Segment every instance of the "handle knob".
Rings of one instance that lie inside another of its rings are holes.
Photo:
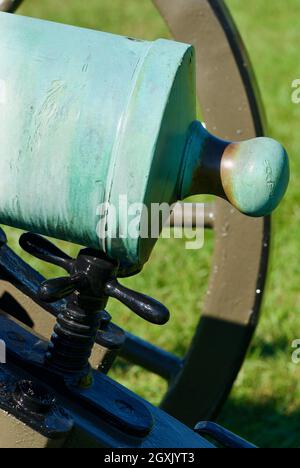
[[[118,300],[139,316],[149,322],[158,325],[163,325],[167,323],[170,317],[170,314],[167,308],[153,298],[131,290],[118,283],[118,281],[114,279],[107,283],[105,287],[105,294]]]
[[[74,260],[66,254],[45,238],[39,235],[31,233],[25,233],[20,236],[19,242],[20,246],[28,253],[35,257],[47,262],[58,266],[64,269],[70,273],[74,264]]]
[[[182,199],[195,194],[211,194],[219,196],[230,202],[233,206],[246,215],[256,217],[269,215],[278,205],[286,192],[289,180],[289,163],[286,151],[278,142],[269,138],[258,138],[242,142],[228,142],[217,138],[209,133],[200,122],[194,122],[191,127],[189,139],[187,145],[178,198]]]
[[[59,249],[49,241],[43,237],[35,234],[25,233],[21,237],[19,242],[22,248],[27,252],[40,259],[59,266],[63,268],[70,273],[70,277],[61,277],[44,281],[39,288],[39,299],[47,303],[55,302],[69,296],[77,291],[87,297],[92,297],[96,299],[109,296],[117,299],[139,316],[154,324],[161,325],[166,324],[170,317],[168,309],[156,300],[135,291],[129,289],[119,284],[115,277],[117,272],[115,264],[106,259],[101,256],[99,258],[98,252],[87,249],[82,250],[76,260],[73,259]],[[0,244],[1,242],[1,230],[0,232]]]

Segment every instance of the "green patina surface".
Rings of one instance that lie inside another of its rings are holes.
[[[223,184],[226,188],[229,187],[227,194],[230,201],[236,206],[245,214],[257,217],[272,213],[281,201],[287,189],[289,178],[289,164],[287,154],[283,147],[273,140],[269,138],[259,138],[254,140],[230,145],[226,151],[231,154],[228,165],[222,172]]]
[[[99,249],[122,262],[124,273],[141,268],[148,258],[159,235],[138,236],[144,229],[145,222],[150,225],[149,213],[152,204],[171,203],[191,194],[212,193],[223,196],[223,190],[232,204],[243,212],[252,216],[259,216],[270,213],[279,203],[287,187],[289,170],[286,154],[282,146],[268,138],[230,145],[209,134],[199,123],[195,123],[196,115],[194,48],[188,45],[162,39],[151,42],[2,13],[0,17],[0,79],[1,89],[0,112],[0,222],[5,224]],[[222,178],[223,187],[220,194],[213,178],[209,179],[213,190],[205,184],[207,167],[215,160],[214,179]],[[127,207],[143,204],[148,210],[148,216],[138,206],[131,217],[120,208],[120,197],[127,197]],[[136,224],[136,236],[127,230],[130,220]]]
[[[0,18],[0,76],[2,91],[0,122],[0,194],[0,221],[6,224],[104,250],[110,255],[131,264],[140,264],[140,251],[145,260],[149,255],[150,247],[142,247],[139,239],[124,239],[110,238],[99,240],[96,229],[99,222],[98,208],[101,203],[108,202],[118,206],[118,195],[129,195],[130,203],[150,203],[154,201],[170,201],[174,194],[188,126],[195,117],[192,47],[164,39],[153,42],[133,40],[129,38],[1,13]],[[102,219],[111,235],[118,231],[118,227],[109,215]],[[155,187],[149,192],[148,186]]]
[[[117,207],[119,194],[127,194],[129,207],[141,202],[147,209],[148,216],[143,216],[141,210],[139,216],[134,215],[123,221],[124,225],[133,220],[137,227],[137,232],[146,232],[151,223],[151,205],[155,203],[160,204],[165,202],[171,204],[178,200],[177,187],[190,123],[195,119],[196,111],[194,60],[194,49],[181,44],[181,54],[180,61],[173,59],[178,53],[179,47],[178,43],[173,43],[173,51],[170,43],[166,41],[158,41],[151,49],[145,59],[130,101],[122,134],[119,139],[119,151],[114,170],[111,189],[110,202]],[[134,239],[129,235],[122,238],[116,238],[111,235],[108,239],[108,250],[117,254],[118,258],[126,258],[130,264],[143,265],[148,259],[157,237],[149,237]],[[124,227],[120,219],[120,228]],[[159,66],[156,65],[159,55]]]

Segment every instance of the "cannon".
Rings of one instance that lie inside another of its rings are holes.
[[[264,138],[231,143],[229,130],[223,141],[213,136],[196,120],[194,63],[195,53],[191,46],[169,41],[145,42],[3,14],[0,18],[3,49],[1,68],[2,108],[6,110],[1,115],[1,154],[3,194],[0,209],[0,220],[4,224],[79,243],[89,248],[81,251],[77,259],[70,258],[39,236],[32,234],[22,235],[20,242],[22,247],[37,257],[63,267],[71,276],[43,282],[43,278],[19,260],[6,246],[3,235],[1,264],[3,277],[40,305],[58,318],[50,346],[38,342],[4,317],[2,327],[10,336],[15,332],[26,343],[27,355],[32,348],[38,351],[23,360],[20,350],[11,350],[14,359],[30,370],[32,377],[51,385],[64,403],[74,395],[84,405],[83,386],[88,394],[88,405],[95,404],[96,392],[113,392],[113,387],[105,374],[111,368],[116,350],[132,360],[142,359],[154,371],[156,366],[150,356],[155,356],[161,374],[173,380],[171,389],[162,406],[184,422],[191,422],[192,409],[178,404],[183,384],[187,387],[189,363],[200,355],[195,349],[184,363],[126,334],[114,327],[104,309],[109,296],[119,299],[136,313],[152,323],[161,324],[168,320],[168,312],[162,305],[147,297],[127,290],[118,283],[117,278],[137,273],[148,259],[157,239],[113,235],[121,230],[107,211],[101,221],[107,228],[105,238],[99,237],[97,207],[103,203],[114,204],[120,195],[127,194],[131,201],[149,207],[152,203],[173,202],[196,193],[210,193],[222,197],[243,213],[255,216],[269,215],[278,204],[286,190],[289,174],[287,157],[283,148],[272,140]],[[141,402],[128,396],[118,410],[108,412],[109,401],[98,408],[98,416],[117,429],[143,437],[146,446],[159,436],[160,413],[152,413],[156,422],[154,431],[149,415]],[[213,392],[203,403],[202,414],[211,417],[230,388],[238,366],[235,353],[243,354],[253,330],[253,310],[237,340],[240,349],[230,349],[234,366],[222,380],[221,390],[213,381]],[[99,364],[101,376],[91,371],[88,361],[95,340],[107,352]],[[170,16],[164,11],[166,3],[157,2],[175,30],[180,1],[176,3]],[[190,8],[203,8],[215,18],[214,2],[191,2]],[[108,434],[98,434],[95,426],[87,432],[109,446]],[[136,424],[123,416],[126,405],[135,408]],[[259,220],[252,230],[265,240],[268,220],[263,231]],[[83,423],[73,410],[72,415],[81,429],[87,430],[91,416]],[[220,9],[218,28],[228,21],[225,10]],[[248,112],[255,109],[256,102],[249,99]],[[258,241],[257,252],[266,254],[268,246],[262,251]],[[208,343],[214,332],[213,326],[206,338]],[[54,385],[53,375],[64,381]],[[57,41],[49,47],[49,36]],[[253,266],[253,277],[261,276]],[[189,430],[185,438],[194,442]],[[256,113],[257,134],[261,133]],[[20,83],[20,69],[26,74]],[[38,86],[32,87],[33,75]],[[254,302],[257,310],[261,298]],[[229,216],[240,216],[231,210]],[[141,231],[144,217],[138,223]],[[71,427],[65,420],[66,432]],[[17,389],[18,398],[23,389]],[[45,375],[41,369],[46,364]]]
[[[149,257],[156,239],[149,235],[145,225],[155,222],[141,209],[135,222],[138,227],[136,237],[127,231],[128,217],[117,210],[116,220],[111,207],[118,208],[120,197],[127,196],[129,205],[143,205],[148,210],[155,203],[174,203],[195,194],[212,194],[223,197],[242,212],[254,216],[269,215],[285,193],[289,177],[288,162],[284,149],[272,140],[264,138],[243,142],[226,142],[210,135],[196,119],[194,51],[189,45],[163,40],[152,42],[137,41],[127,38],[1,13],[0,39],[3,49],[1,55],[2,111],[0,119],[2,192],[0,211],[0,221],[5,224],[98,249],[119,262],[123,275],[140,270]],[[97,221],[97,209],[101,219]],[[32,87],[33,78],[37,86]]]

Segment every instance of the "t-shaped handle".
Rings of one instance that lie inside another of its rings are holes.
[[[191,127],[185,155],[179,191],[179,198],[183,199],[194,194],[211,194],[219,196],[230,202],[233,206],[246,215],[256,217],[269,215],[278,206],[286,191],[290,175],[288,158],[285,149],[275,140],[268,138],[258,138],[241,142],[230,142],[218,139],[207,131],[200,122],[194,122]]]
[[[39,289],[39,299],[47,303],[56,302],[70,295],[76,291],[95,299],[106,297],[113,297],[121,302],[137,315],[151,323],[159,325],[163,325],[168,322],[170,315],[168,309],[162,304],[150,297],[125,287],[118,283],[116,276],[118,272],[117,265],[107,258],[99,257],[99,253],[90,249],[84,249],[80,251],[77,259],[73,259],[59,249],[50,241],[39,235],[32,233],[23,233],[20,238],[19,244],[25,251],[38,258],[49,263],[54,264],[66,270],[71,276],[50,279],[42,283]],[[5,235],[1,235],[0,229],[0,244],[6,241]]]

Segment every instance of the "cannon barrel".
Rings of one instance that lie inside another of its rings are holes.
[[[192,194],[208,193],[223,197],[243,213],[253,216],[267,215],[278,205],[286,190],[289,177],[289,167],[286,153],[282,146],[272,140],[263,138],[251,141],[233,143],[222,141],[209,134],[196,119],[195,74],[195,52],[191,45],[161,39],[153,42],[145,41],[8,14],[0,12],[0,222],[5,224],[102,250],[109,256],[119,261],[128,272],[142,267],[147,260],[157,239],[140,235],[151,216],[142,210],[136,210],[134,218],[137,235],[128,234],[128,215],[120,200],[126,196],[126,206],[130,207],[140,204],[150,209],[151,205],[165,202],[171,204]]]

